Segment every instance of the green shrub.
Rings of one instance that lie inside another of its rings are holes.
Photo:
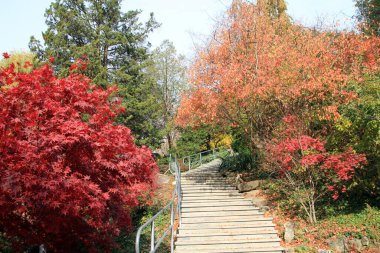
[[[364,83],[360,85],[352,85],[352,89],[358,94],[358,99],[340,108],[341,117],[334,126],[332,135],[330,137],[327,144],[329,149],[338,151],[347,148],[352,147],[358,153],[365,154],[368,162],[364,169],[357,170],[351,190],[355,195],[362,194],[361,199],[365,199],[373,200],[379,204],[380,196],[380,84],[380,75],[374,75],[365,77]]]

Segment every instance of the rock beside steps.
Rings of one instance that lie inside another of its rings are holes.
[[[183,174],[181,179],[183,196],[182,199],[182,225],[178,228],[177,240],[175,243],[175,253],[235,253],[239,252],[244,253],[281,253],[285,251],[280,245],[280,241],[271,218],[264,217],[263,213],[258,208],[254,207],[250,201],[244,199],[234,187],[230,186],[224,178],[219,174],[218,169],[220,165],[220,160],[214,160],[214,161],[199,168]]]

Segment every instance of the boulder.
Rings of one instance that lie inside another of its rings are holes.
[[[285,253],[295,253],[295,249],[293,248],[286,248],[285,251]]]
[[[333,239],[329,241],[328,242],[329,247],[336,253],[347,253],[348,251],[348,246],[346,242],[347,238],[343,236]]]
[[[290,243],[295,237],[294,227],[294,223],[292,222],[286,222],[284,225],[285,230],[284,233],[284,239],[286,243]]]
[[[252,198],[251,203],[252,201],[252,204],[260,208],[261,207],[268,206],[268,201],[266,199],[255,197],[256,198]]]
[[[348,246],[350,250],[361,251],[363,247],[362,243],[360,239],[353,238],[348,240]]]
[[[365,236],[363,236],[361,240],[362,245],[365,246],[369,246],[370,242],[369,238]]]
[[[270,210],[270,207],[268,206],[260,206],[259,209],[261,212],[266,212]]]
[[[251,191],[256,189],[264,183],[264,180],[256,180],[245,182],[242,178],[240,174],[238,174],[236,178],[236,186],[239,192],[246,192]]]
[[[332,251],[330,250],[322,249],[318,249],[317,252],[320,253],[332,253]]]

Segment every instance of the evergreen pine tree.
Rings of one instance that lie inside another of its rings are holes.
[[[146,23],[142,23],[139,19],[140,11],[135,10],[124,13],[120,10],[122,0],[55,0],[46,11],[45,15],[48,28],[43,34],[43,45],[32,36],[29,45],[31,51],[36,53],[41,60],[46,60],[52,55],[55,59],[53,66],[58,75],[63,77],[68,75],[70,67],[76,59],[88,59],[87,69],[83,73],[93,79],[96,84],[105,87],[116,82],[119,86],[119,96],[123,98],[127,113],[118,118],[118,123],[122,123],[131,128],[139,144],[147,144],[153,146],[160,140],[154,125],[158,117],[155,93],[155,82],[146,73],[147,66],[151,63],[148,50],[150,45],[147,41],[148,36],[158,25],[152,14]]]

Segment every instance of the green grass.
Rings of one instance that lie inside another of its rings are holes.
[[[322,226],[324,225],[333,224],[339,232],[340,235],[343,235],[348,237],[352,237],[360,239],[364,236],[366,236],[373,242],[380,242],[380,209],[367,205],[367,207],[354,213],[346,214],[338,214],[334,216],[327,218],[321,221]]]

